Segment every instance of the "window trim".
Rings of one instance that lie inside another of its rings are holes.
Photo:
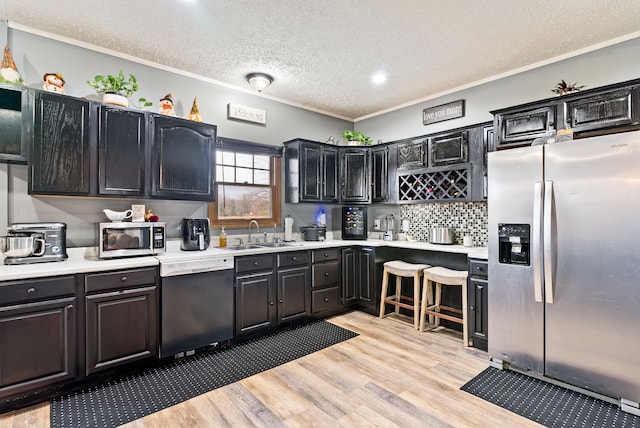
[[[282,222],[282,185],[281,158],[271,154],[271,184],[270,186],[272,194],[272,217],[268,219],[256,219],[260,227],[266,227],[281,226]],[[238,228],[244,228],[248,227],[249,220],[237,219],[222,220],[218,219],[218,200],[208,203],[208,216],[211,228],[217,228],[224,227],[229,229]],[[216,194],[219,198],[218,185],[219,183],[215,182]],[[232,147],[228,147],[229,150],[235,151]]]

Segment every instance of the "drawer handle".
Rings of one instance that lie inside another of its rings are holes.
[[[324,302],[328,302],[330,300],[328,298],[324,298]]]
[[[253,264],[253,266],[258,266],[259,264],[259,262],[255,261]]]
[[[122,276],[120,279],[121,282],[126,282],[127,280],[127,276]]]
[[[328,253],[324,253],[324,257],[326,258],[329,257]]]
[[[33,288],[29,288],[27,291],[28,294],[32,294],[35,293],[36,289],[32,287]]]
[[[329,272],[325,272],[324,275],[327,276],[329,275]]]
[[[294,255],[292,258],[292,261],[296,261],[297,259],[296,255],[295,257]]]
[[[483,267],[479,266],[477,266],[476,269],[480,271],[484,270],[483,269]]]

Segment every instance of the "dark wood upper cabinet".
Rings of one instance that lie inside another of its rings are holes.
[[[369,155],[369,149],[346,148],[340,150],[341,156],[340,164],[341,166],[341,201],[347,203],[366,203],[370,201],[370,178]]]
[[[420,138],[410,141],[402,142],[397,145],[397,168],[399,169],[423,168],[427,166],[427,162],[428,160],[426,148],[427,142],[425,138]]]
[[[590,130],[629,125],[638,123],[638,110],[637,106],[638,100],[633,98],[638,96],[637,87],[630,87],[619,90],[608,91],[595,96],[574,99],[565,101],[564,106],[565,119],[566,127],[570,128],[575,132],[590,131]]]
[[[48,92],[39,91],[35,93],[33,139],[32,144],[30,168],[29,193],[40,194],[89,195],[90,189],[90,177],[89,173],[90,155],[89,150],[90,134],[89,130],[90,112],[90,105],[89,101]]]
[[[454,164],[465,163],[468,161],[469,141],[469,130],[464,130],[435,136],[430,138],[429,142],[431,166],[440,166]]]
[[[156,198],[210,201],[215,201],[215,152],[216,126],[169,116],[151,114],[152,142],[152,158],[151,171],[153,171],[150,196]]]
[[[285,172],[285,202],[338,202],[339,198],[338,188],[339,162],[338,147],[307,140],[297,139],[284,142]]]
[[[98,193],[102,195],[133,196],[143,197],[145,193],[146,125],[146,116],[144,112],[124,109],[103,105],[99,109],[98,167]]]
[[[496,116],[495,130],[499,131],[495,134],[495,149],[512,147],[530,144],[535,138],[543,137],[549,133],[555,131],[556,127],[555,117],[556,117],[556,105],[548,105],[530,109],[525,109],[508,112]]]
[[[28,124],[25,127],[24,118],[29,116],[23,114],[28,108],[29,91],[18,88],[9,88],[0,86],[0,162],[7,163],[15,163],[26,164],[28,160],[28,151],[29,143],[27,134]]]
[[[382,147],[373,147],[371,150],[371,181],[371,198],[372,202],[389,202],[389,146],[384,146]]]

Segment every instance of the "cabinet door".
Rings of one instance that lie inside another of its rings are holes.
[[[158,335],[157,324],[157,287],[152,286],[86,296],[86,347],[87,375],[110,368],[157,355],[157,339]]]
[[[20,305],[0,307],[0,398],[35,389],[76,377],[76,332],[75,297],[57,299]]]
[[[357,283],[359,287],[359,303],[365,307],[375,312],[378,306],[375,277],[375,250],[372,248],[368,248],[360,248],[358,252],[358,279]]]
[[[529,144],[536,138],[545,136],[549,132],[555,131],[556,127],[555,119],[556,113],[556,105],[549,105],[522,111],[500,113],[496,117],[497,121],[495,140],[495,149]]]
[[[342,202],[352,203],[365,203],[370,201],[370,190],[369,179],[370,175],[369,162],[369,153],[367,149],[345,149],[342,151],[340,164],[341,168],[341,176]]]
[[[299,172],[300,176],[300,201],[319,201],[321,197],[322,148],[319,144],[307,143],[300,143],[300,168]]]
[[[423,138],[397,144],[397,167],[400,171],[402,169],[421,168],[426,167],[428,159],[426,149],[427,141]]]
[[[321,167],[322,179],[321,189],[322,188],[321,200],[327,202],[337,202],[339,197],[338,189],[339,161],[338,149],[327,147],[323,147],[322,154],[322,163]]]
[[[487,291],[488,282],[482,279],[470,278],[468,285],[468,322],[467,320],[469,336],[472,340],[474,347],[486,350],[488,338],[487,336],[488,308],[488,298]]]
[[[28,90],[0,88],[0,162],[21,163],[26,165],[28,158],[28,139],[27,134],[23,128],[23,117],[28,117],[27,111],[28,95]]]
[[[452,164],[465,163],[468,161],[468,155],[469,133],[468,129],[447,134],[432,137],[429,142],[431,159],[431,166],[439,166]]]
[[[625,89],[606,92],[593,96],[565,101],[566,124],[575,132],[580,132],[636,124],[640,121],[637,110],[638,95],[639,87],[630,87]]]
[[[89,127],[90,103],[86,100],[45,92],[37,92],[35,96],[33,139],[31,153],[29,189],[29,194],[47,194],[86,195],[90,193],[89,170],[90,155],[89,150]]]
[[[371,150],[372,164],[372,202],[387,202],[389,199],[389,184],[388,167],[389,147],[384,147]]]
[[[104,105],[100,107],[99,122],[98,157],[99,194],[108,195],[131,196],[145,196],[145,158],[146,128],[145,113],[137,111],[126,110]]]
[[[347,248],[342,250],[342,276],[343,298],[344,304],[348,304],[355,303],[358,297],[357,294],[357,269],[356,248]]]
[[[216,126],[163,115],[151,115],[151,120],[153,133],[152,148],[152,177],[151,196],[157,198],[187,200],[215,201],[215,161],[214,156],[215,150]]]
[[[235,299],[236,303],[235,326],[235,331],[236,335],[258,331],[271,328],[277,321],[277,315],[275,302],[276,296],[275,282],[272,271],[237,277],[235,283]]]
[[[278,271],[278,324],[298,319],[304,318],[308,315],[309,301],[309,271],[308,267],[304,267],[280,271]]]

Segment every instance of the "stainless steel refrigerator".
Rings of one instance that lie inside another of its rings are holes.
[[[488,353],[495,361],[538,373],[575,386],[622,400],[623,409],[636,413],[640,395],[640,131],[492,152],[488,155],[488,226],[489,230]]]

